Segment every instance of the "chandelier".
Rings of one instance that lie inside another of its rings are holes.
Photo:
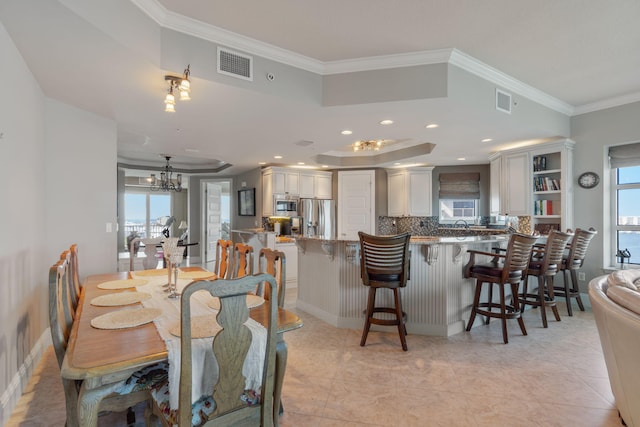
[[[179,93],[181,102],[190,100],[190,82],[189,78],[190,74],[190,63],[183,73],[183,77],[179,77],[170,75],[165,75],[165,81],[169,81],[169,87],[168,92],[165,98],[165,112],[175,112],[175,101],[174,90]]]
[[[177,174],[175,183],[174,185],[173,178],[173,168],[169,164],[171,157],[169,156],[165,156],[166,160],[166,164],[164,167],[164,171],[160,172],[160,177],[159,181],[156,177],[156,174],[151,174],[150,177],[151,184],[150,189],[153,191],[171,191],[182,192],[182,174],[180,173]]]
[[[383,145],[383,140],[362,140],[360,141],[356,141],[352,146],[353,152],[368,150],[378,151]]]

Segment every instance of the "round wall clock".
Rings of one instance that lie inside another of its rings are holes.
[[[585,172],[579,176],[578,181],[579,184],[582,188],[589,189],[593,188],[597,186],[599,182],[599,175],[594,172]]]

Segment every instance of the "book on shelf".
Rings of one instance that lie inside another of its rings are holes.
[[[553,215],[553,201],[551,200],[537,200],[534,204],[534,215],[543,216],[549,215]]]
[[[546,157],[544,156],[535,156],[533,159],[533,163],[534,171],[542,171],[546,170]]]
[[[546,177],[534,177],[534,191],[560,191],[560,184],[558,180]]]

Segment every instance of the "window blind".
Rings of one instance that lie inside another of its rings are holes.
[[[441,173],[439,176],[439,199],[480,199],[480,173]]]
[[[615,146],[609,148],[609,153],[610,167],[615,168],[635,166],[640,166],[640,143],[633,143],[631,144]]]

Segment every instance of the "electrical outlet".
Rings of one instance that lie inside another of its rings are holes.
[[[585,281],[585,273],[583,272],[578,272],[578,280],[581,281]]]

